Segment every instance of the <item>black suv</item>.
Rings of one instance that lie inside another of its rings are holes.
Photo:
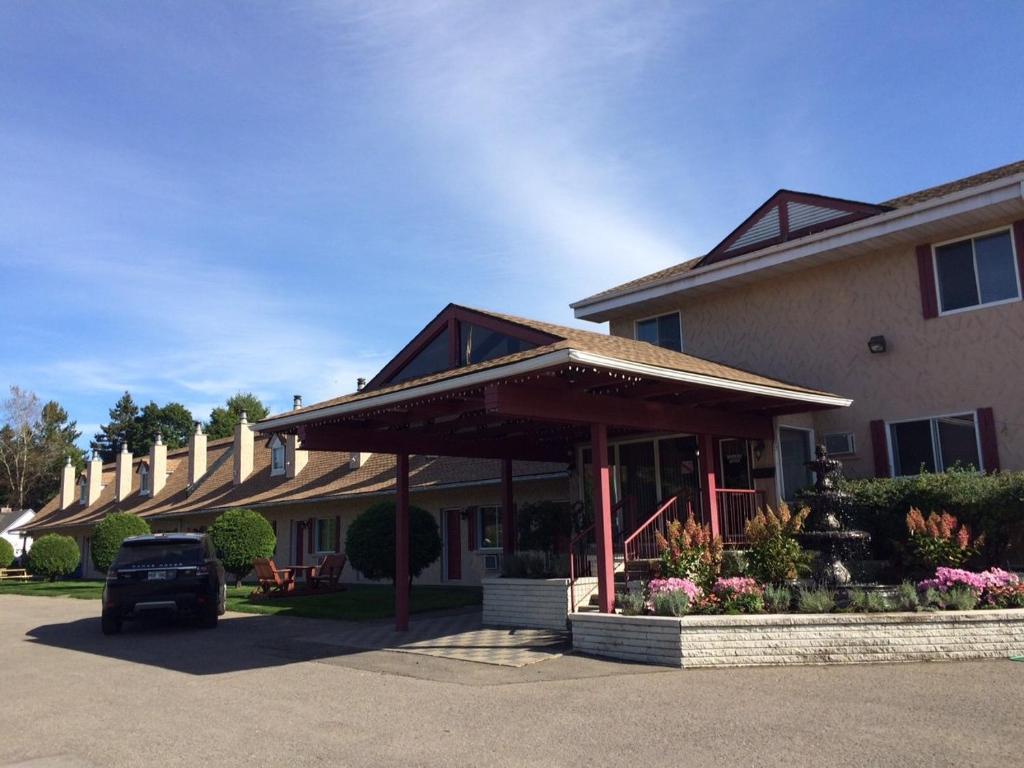
[[[156,612],[193,614],[198,617],[202,627],[214,628],[225,609],[226,585],[224,568],[217,558],[211,540],[204,534],[175,533],[136,536],[125,539],[107,575],[102,597],[102,630],[105,635],[120,632],[123,620]]]

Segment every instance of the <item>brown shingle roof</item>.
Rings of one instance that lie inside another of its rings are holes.
[[[1019,161],[974,175],[911,193],[885,201],[879,205],[886,208],[899,208],[906,207],[1021,173],[1024,173],[1024,161]],[[670,281],[694,269],[706,257],[702,256],[677,265],[672,266],[613,287],[574,302],[571,306],[575,307],[584,305],[600,300],[627,294],[639,289]],[[789,242],[797,242],[802,238],[795,238]]]
[[[68,510],[59,510],[59,495],[49,502],[26,529],[39,533],[48,530],[94,524],[112,512],[130,512],[146,518],[183,516],[238,506],[270,506],[359,494],[390,492],[394,488],[395,458],[389,455],[374,454],[358,469],[349,469],[350,453],[309,451],[307,466],[294,478],[271,475],[269,440],[257,436],[254,449],[254,469],[250,476],[236,487],[233,483],[233,442],[231,438],[211,442],[208,447],[208,472],[187,494],[187,448],[168,453],[168,485],[155,497],[139,497],[138,464],[149,457],[139,457],[133,461],[133,482],[131,496],[120,504],[114,500],[116,470],[114,464],[104,465],[101,497],[85,509],[76,500]],[[492,460],[416,456],[411,459],[410,488],[415,491],[476,482],[497,482],[501,475],[500,461]],[[565,472],[565,465],[536,462],[513,462],[513,475],[517,477],[538,476],[557,476]]]
[[[741,383],[771,387],[809,395],[831,395],[826,393],[694,356],[666,349],[641,341],[483,310],[461,307],[465,310],[499,319],[558,337],[559,341],[479,363],[459,367],[381,387],[349,394],[269,417],[267,421],[289,416],[308,414],[343,404],[359,402],[395,392],[400,392],[433,383],[453,379],[484,370],[496,369],[553,352],[568,349],[616,358],[623,361],[661,367],[669,370],[713,377]]]

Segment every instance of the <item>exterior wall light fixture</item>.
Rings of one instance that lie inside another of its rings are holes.
[[[887,352],[887,342],[884,335],[877,335],[869,338],[868,345],[869,351],[873,354],[879,354]]]

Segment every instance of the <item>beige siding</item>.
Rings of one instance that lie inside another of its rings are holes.
[[[850,475],[872,475],[873,463],[869,423],[873,419],[894,420],[994,408],[1002,468],[1024,470],[1024,399],[1019,395],[1021,363],[1024,358],[1024,304],[1017,302],[926,320],[922,316],[916,257],[912,248],[828,264],[677,302],[683,314],[685,352],[854,398],[851,408],[816,413],[812,419],[818,437],[829,431],[854,431],[857,455],[844,460]],[[637,307],[634,315],[611,322],[612,334],[632,335],[632,319],[650,314],[649,308]],[[888,353],[871,355],[866,345],[869,338],[880,333],[888,339]]]

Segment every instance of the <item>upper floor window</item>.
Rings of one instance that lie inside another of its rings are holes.
[[[977,423],[974,412],[908,421],[894,422],[888,425],[894,472],[895,476],[914,475],[923,472],[942,472],[958,464],[981,468]]]
[[[678,352],[682,352],[682,333],[680,313],[676,312],[659,316],[636,321],[635,326],[635,339]]]
[[[271,474],[276,475],[283,474],[285,470],[285,446],[279,438],[276,436],[272,438],[270,445],[271,455]]]
[[[147,497],[150,493],[149,471],[145,464],[141,464],[139,469],[140,487],[140,494]]]
[[[88,504],[88,484],[84,476],[79,483],[79,498],[80,504]]]
[[[1007,229],[935,246],[934,251],[936,277],[941,313],[948,313],[980,306],[996,304],[1019,299],[1021,295],[1013,238],[1010,230]]]

